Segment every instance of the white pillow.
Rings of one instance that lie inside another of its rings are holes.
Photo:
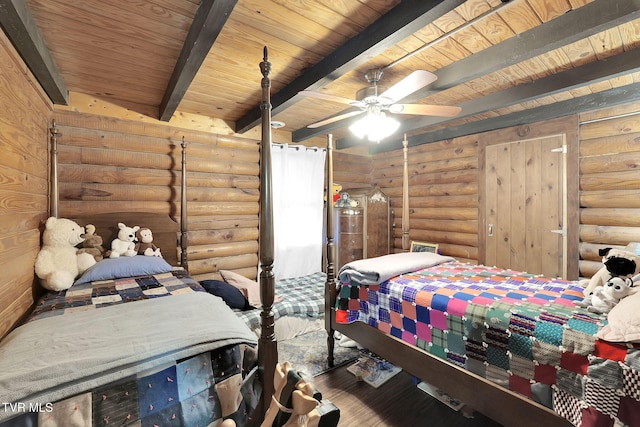
[[[603,327],[597,334],[597,338],[612,342],[627,342],[640,343],[640,291],[623,298],[616,306],[614,306],[608,314],[608,324]]]

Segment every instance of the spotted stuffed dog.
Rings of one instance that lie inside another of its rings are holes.
[[[629,278],[633,280],[640,274],[640,257],[634,253],[625,250],[610,248],[599,249],[599,254],[602,258],[603,267],[590,279],[584,291],[585,296],[591,295],[598,286],[604,286],[610,278],[614,277]]]
[[[612,308],[620,302],[620,300],[629,295],[633,292],[633,282],[631,278],[612,277],[602,286],[597,286],[592,293],[586,296],[578,305],[587,309],[588,311],[601,314],[609,313]]]

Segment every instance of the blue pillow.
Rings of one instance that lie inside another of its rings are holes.
[[[105,258],[84,272],[81,277],[76,280],[74,284],[76,285],[94,281],[107,280],[130,277],[151,275],[169,272],[174,268],[161,257],[137,255],[132,257]]]
[[[211,294],[219,297],[224,300],[229,307],[244,310],[251,308],[248,301],[241,291],[232,285],[226,282],[218,280],[204,280],[199,282],[206,291]]]

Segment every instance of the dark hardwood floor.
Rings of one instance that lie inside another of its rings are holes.
[[[411,375],[405,372],[400,373],[376,389],[363,382],[356,380],[354,376],[346,370],[346,365],[314,377],[314,385],[322,394],[324,399],[328,399],[340,409],[341,413],[339,427],[346,427],[461,427],[482,426],[499,427],[500,425],[476,412],[472,414],[473,418],[466,417],[461,411],[457,412],[417,388]]]

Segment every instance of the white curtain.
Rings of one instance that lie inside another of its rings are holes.
[[[302,276],[321,271],[322,257],[323,231],[324,163],[326,150],[301,146],[290,146],[286,144],[274,144],[272,150],[272,171],[274,230],[274,274],[276,280],[285,278]]]

